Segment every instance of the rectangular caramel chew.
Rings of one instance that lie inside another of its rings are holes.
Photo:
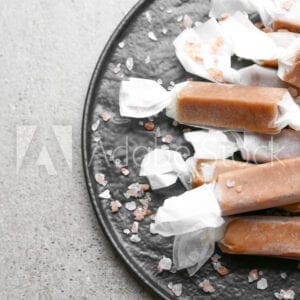
[[[187,124],[227,128],[231,129],[270,133],[275,133],[279,131],[274,124],[278,117],[279,112],[278,108],[278,104],[282,99],[287,90],[283,88],[262,87],[212,83],[202,82],[190,82],[177,93],[177,121]]]
[[[216,190],[223,216],[230,215],[246,212],[287,205],[299,202],[300,196],[300,157],[298,157],[254,166],[240,170],[236,170],[220,174],[217,179]]]
[[[291,21],[287,19],[281,18],[283,19],[275,19],[273,23],[273,27],[274,31],[279,31],[277,30],[283,29],[287,30],[291,32],[300,33],[300,20],[297,22]]]
[[[251,166],[251,164],[244,162],[226,159],[228,160],[225,160],[220,159],[218,160],[208,160],[198,159],[196,162],[195,169],[193,173],[192,183],[192,187],[195,188],[204,184],[209,183],[215,181],[218,175],[226,172],[231,171],[238,169],[242,169]]]
[[[250,217],[241,217],[230,220],[226,227],[223,239],[219,244],[219,246],[223,252],[235,254],[264,255],[300,259],[300,217],[282,217],[252,216]]]
[[[299,51],[296,56],[295,59],[294,64],[292,69],[289,73],[285,74],[284,78],[283,78],[285,82],[287,82],[299,88],[300,88],[300,51]]]

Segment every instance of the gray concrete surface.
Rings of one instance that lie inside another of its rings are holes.
[[[128,10],[135,4],[136,0],[117,1],[89,0],[62,0],[58,1],[46,0],[0,0],[1,21],[0,34],[0,105],[0,299],[150,299],[147,293],[136,282],[113,252],[111,247],[101,231],[88,198],[81,164],[80,135],[83,104],[90,77],[99,55],[112,31]],[[72,141],[72,158],[69,152]]]

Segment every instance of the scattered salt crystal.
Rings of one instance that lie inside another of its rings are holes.
[[[133,58],[132,57],[128,57],[126,61],[126,66],[129,71],[132,71],[134,64]]]
[[[160,77],[157,81],[158,84],[161,85],[163,84],[162,78],[161,80]]]
[[[177,22],[182,22],[183,18],[182,14],[181,16],[178,16],[177,18]]]
[[[157,41],[158,40],[155,34],[154,35],[154,31],[153,33],[152,31],[148,33],[149,40],[150,39],[154,41]]]
[[[261,276],[263,275],[263,271],[259,271],[258,273],[260,277]]]
[[[144,209],[148,209],[149,205],[149,200],[147,199],[139,199],[139,201],[142,205]]]
[[[209,280],[208,279],[204,279],[203,281],[199,283],[199,287],[206,293],[211,293],[215,292],[215,288],[211,285]]]
[[[172,289],[173,285],[173,283],[171,282],[168,283],[168,288],[171,289]]]
[[[113,69],[113,73],[116,74],[118,74],[121,70],[121,63],[118,63]]]
[[[145,14],[145,16],[148,22],[151,23],[152,21],[152,16],[150,11],[146,11]]]
[[[139,223],[135,221],[134,221],[131,228],[131,232],[136,234],[137,232],[138,234],[139,224]]]
[[[152,131],[154,129],[155,125],[154,123],[149,121],[150,122],[146,122],[144,125],[144,128],[148,131]]]
[[[248,282],[251,283],[258,280],[259,278],[258,272],[257,269],[254,269],[250,271],[248,275]]]
[[[122,169],[121,167],[121,172],[124,176],[128,176],[130,173],[130,172],[127,168],[123,167]]]
[[[277,292],[274,293],[274,295],[276,299],[291,300],[295,299],[295,293],[294,291],[290,289],[286,291],[282,289],[281,289],[279,293]]]
[[[101,113],[101,118],[102,118],[104,122],[108,122],[111,118],[111,115],[107,112],[105,111]]]
[[[117,200],[113,201],[112,200],[110,204],[111,206],[111,211],[114,213],[118,212],[119,210],[122,206],[122,204]]]
[[[97,183],[103,186],[104,186],[108,183],[107,182],[105,179],[105,175],[102,173],[96,173],[95,175],[95,179]]]
[[[163,143],[170,144],[173,140],[173,136],[171,135],[167,135],[163,137],[162,140]]]
[[[111,197],[110,191],[108,189],[104,191],[98,195],[100,198],[106,199],[110,199]]]
[[[162,27],[162,32],[165,36],[167,34],[168,30],[168,29],[164,27],[163,29]]]
[[[131,202],[127,202],[125,205],[125,208],[130,211],[134,211],[136,208],[136,203],[133,201],[129,201]]]
[[[229,271],[225,266],[220,265],[216,270],[221,276],[225,276],[228,275]]]
[[[280,274],[281,278],[283,279],[287,279],[287,273],[284,272]]]
[[[164,8],[165,7],[161,6],[159,7],[162,12],[164,9]]]
[[[139,121],[138,124],[139,126],[143,126],[144,125],[143,121]]]
[[[263,290],[267,289],[268,285],[267,279],[263,278],[262,278],[258,281],[257,282],[257,289],[262,290]]]
[[[172,261],[171,259],[164,256],[163,257],[159,262],[157,268],[158,271],[161,272],[164,270],[171,270],[172,265]]]
[[[129,235],[130,234],[130,230],[128,229],[124,229],[123,232],[124,234]]]
[[[151,59],[149,55],[145,58],[145,64],[149,64],[151,61]]]
[[[172,285],[172,291],[174,294],[174,295],[178,297],[181,296],[182,292],[182,284],[178,283],[180,284],[176,284]]]
[[[141,241],[141,238],[137,235],[139,234],[135,234],[130,237],[130,241],[134,243],[137,243]]]
[[[170,86],[175,86],[175,82],[174,81],[170,81],[169,85],[170,83]]]
[[[123,49],[125,45],[125,43],[126,42],[122,41],[118,44],[119,48]]]
[[[115,159],[114,163],[116,167],[121,168],[121,160],[119,159]]]
[[[228,179],[227,178],[226,185],[228,188],[233,188],[235,185],[235,181]]]
[[[190,16],[186,15],[184,15],[183,20],[183,24],[184,28],[191,28],[193,24],[193,21]]]
[[[100,120],[98,120],[92,124],[91,129],[94,133],[98,128],[100,124]]]
[[[172,9],[170,8],[165,11],[169,14],[173,13],[172,12]]]
[[[155,135],[157,138],[161,137],[161,134],[160,127],[158,127],[157,126]]]

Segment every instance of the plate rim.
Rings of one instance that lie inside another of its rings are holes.
[[[102,51],[92,74],[88,87],[87,92],[83,106],[83,114],[81,126],[81,153],[85,179],[87,190],[99,223],[106,237],[110,242],[113,249],[119,256],[125,264],[127,268],[136,279],[153,294],[154,293],[162,299],[170,299],[169,295],[164,290],[160,288],[158,284],[154,284],[148,280],[140,270],[136,268],[132,262],[130,262],[127,256],[119,246],[117,241],[115,240],[102,216],[103,213],[97,205],[97,200],[93,188],[92,180],[90,175],[88,163],[87,147],[88,117],[93,98],[94,91],[102,72],[102,66],[106,64],[106,59],[110,54],[110,50],[115,46],[114,43],[117,38],[126,30],[126,27],[135,16],[139,14],[141,9],[145,6],[154,2],[156,0],[139,0],[129,11],[117,26],[107,41]]]

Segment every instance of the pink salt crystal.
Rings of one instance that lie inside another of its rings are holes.
[[[200,281],[199,287],[206,293],[211,293],[215,292],[215,288],[211,285],[209,280],[208,279],[204,279],[201,283]]]
[[[173,140],[173,136],[169,134],[167,135],[162,138],[162,142],[165,143],[170,144]]]
[[[248,282],[251,283],[258,280],[259,278],[258,272],[257,269],[254,269],[250,271],[248,275]]]
[[[295,295],[296,295],[294,291],[290,289],[286,291],[282,289],[281,288],[280,292],[275,292],[274,295],[276,299],[287,300],[291,300],[295,299]]]
[[[134,233],[138,233],[139,225],[139,223],[135,221],[135,223],[134,221],[131,228],[131,232]]]
[[[118,74],[121,70],[121,64],[119,63],[112,69],[114,70],[112,70],[114,74]]]
[[[113,201],[111,201],[111,211],[114,213],[118,212],[119,210],[122,206],[122,204],[117,200]]]
[[[258,281],[257,282],[257,289],[262,290],[264,290],[268,288],[268,284],[267,279],[263,278],[262,278]]]
[[[226,186],[229,188],[233,188],[235,186],[235,182],[232,180],[228,179],[226,182]]]
[[[126,209],[130,211],[134,211],[136,208],[136,203],[133,201],[129,201],[131,202],[126,202],[125,207]]]
[[[149,184],[140,184],[140,189],[145,192],[146,190],[147,192],[150,188]]]
[[[97,183],[103,186],[104,186],[108,183],[107,182],[105,179],[105,175],[102,173],[96,173],[95,175],[95,179]]]
[[[183,20],[183,24],[184,28],[191,28],[193,24],[193,20],[187,15],[184,15]]]
[[[171,259],[164,256],[159,262],[157,268],[158,272],[162,272],[164,270],[171,270],[172,265],[172,261]]]
[[[179,284],[173,284],[172,287],[172,291],[174,294],[174,295],[178,297],[181,296],[182,292],[182,284],[178,283]]]
[[[105,111],[101,113],[101,116],[104,122],[106,122],[110,120],[111,119],[111,115],[107,112]]]
[[[121,172],[124,176],[128,176],[130,173],[130,172],[127,168],[123,167],[122,169],[121,167]]]
[[[221,276],[225,276],[229,274],[229,270],[224,266],[220,265],[222,266],[219,266],[216,270]]]

